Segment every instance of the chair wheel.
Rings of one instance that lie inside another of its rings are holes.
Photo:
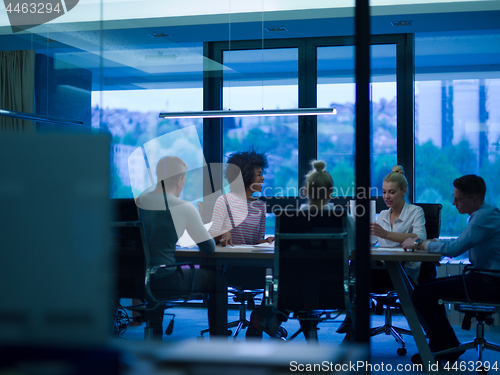
[[[397,354],[401,356],[403,356],[407,354],[407,350],[404,348],[398,348],[397,350]]]
[[[228,329],[227,332],[227,336],[232,336],[232,331]]]

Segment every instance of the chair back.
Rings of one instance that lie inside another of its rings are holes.
[[[139,207],[137,207],[138,216],[140,225],[139,226],[142,243],[144,255],[145,273],[144,283],[147,300],[151,301],[158,302],[151,290],[150,284],[151,280],[151,276],[156,270],[152,266],[150,253],[146,236],[146,231],[144,219],[143,210]]]
[[[441,217],[442,204],[424,203],[414,203],[414,205],[419,206],[423,209],[426,221],[425,226],[427,234],[427,239],[439,238],[440,233]]]
[[[273,305],[276,310],[283,311],[337,310],[350,311],[350,293],[347,232],[347,218],[346,213],[327,209],[316,211],[289,209],[276,211],[276,232],[274,274]]]
[[[423,209],[425,217],[425,226],[427,234],[427,239],[439,238],[440,233],[441,217],[442,204],[420,203],[414,203],[415,205],[419,206]],[[418,282],[420,284],[436,278],[437,276],[437,271],[436,266],[438,266],[440,262],[422,262],[419,275]]]
[[[143,209],[137,206],[140,233],[144,255],[144,263],[145,267],[144,276],[144,285],[146,300],[156,304],[177,303],[173,301],[183,300],[184,302],[196,296],[193,292],[194,282],[194,265],[190,263],[174,263],[155,265],[154,264],[158,259],[154,259],[155,253],[151,254],[151,249],[156,247],[165,240],[167,233],[166,229],[169,225],[173,227],[172,215],[169,210],[151,210]],[[189,281],[191,286],[189,290],[178,290],[174,287],[163,281],[161,289],[154,289],[158,287],[152,284],[152,277],[163,269],[172,268],[177,268],[180,266],[189,266],[190,270],[190,277]],[[168,207],[166,199],[164,204]],[[153,215],[147,217],[145,215]],[[172,232],[168,235],[172,236]]]

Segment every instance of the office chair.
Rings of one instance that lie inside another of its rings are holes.
[[[405,347],[405,342],[402,336],[403,334],[412,335],[411,331],[403,328],[397,327],[392,325],[392,311],[401,308],[398,297],[396,292],[392,291],[386,293],[378,294],[371,294],[370,297],[377,301],[376,314],[385,311],[385,320],[383,326],[372,328],[370,335],[373,336],[380,334],[392,335],[395,340],[403,346],[397,349],[397,355],[406,355],[407,351]],[[416,203],[414,204],[423,208],[425,217],[425,226],[428,239],[439,238],[440,230],[442,204]],[[437,263],[431,262],[422,262],[419,277],[419,284],[432,279],[436,278],[437,273],[436,268]]]
[[[170,315],[172,319],[166,329],[165,334],[170,335],[173,330],[175,314],[169,313],[164,313],[166,309],[179,306],[191,299],[199,299],[203,298],[203,294],[199,293],[193,293],[194,281],[194,265],[189,263],[177,263],[170,265],[162,265],[152,266],[150,254],[144,225],[143,210],[138,207],[137,209],[139,221],[130,223],[130,226],[138,227],[140,232],[144,254],[145,263],[144,282],[144,288],[145,292],[144,303],[137,305],[127,306],[123,307],[129,310],[139,312],[146,323],[145,332],[145,340],[156,339],[161,339],[163,332],[162,326],[164,315]],[[190,276],[191,290],[187,292],[185,291],[173,291],[168,293],[168,296],[158,296],[151,287],[151,277],[162,268],[171,267],[180,267],[187,266],[190,268]]]
[[[470,330],[472,317],[476,318],[476,337],[471,341],[463,343],[456,347],[434,353],[437,356],[472,349],[476,349],[478,356],[478,363],[482,366],[477,369],[478,372],[487,373],[489,369],[483,365],[482,355],[483,349],[488,349],[500,352],[500,345],[488,342],[484,336],[484,324],[492,325],[494,321],[492,315],[497,312],[500,307],[500,301],[481,301],[473,299],[469,294],[464,280],[464,285],[466,293],[466,299],[462,301],[443,299],[439,300],[439,304],[454,304],[456,310],[465,314],[461,329]],[[464,278],[466,274],[476,272],[500,273],[498,270],[476,269],[472,268],[471,265],[467,265],[461,274]]]
[[[247,318],[247,309],[252,311],[255,307],[255,300],[257,295],[264,293],[264,289],[251,289],[253,290],[241,289],[232,287],[228,287],[228,292],[233,295],[233,301],[239,303],[239,316],[238,320],[228,323],[227,328],[228,326],[228,336],[234,335],[232,336],[236,339],[241,330],[246,328],[250,325],[250,321]],[[203,337],[204,334],[210,332],[209,329],[205,329],[200,332],[200,337]],[[236,328],[233,334],[229,328]]]
[[[354,285],[349,278],[349,251],[348,247],[346,213],[333,210],[308,210],[281,209],[275,210],[276,224],[274,275],[269,272],[266,278],[265,303],[273,306],[273,310],[300,320],[301,329],[288,340],[295,338],[301,331],[308,341],[318,341],[317,330],[318,323],[325,320],[334,319],[342,313],[351,312],[351,293]]]

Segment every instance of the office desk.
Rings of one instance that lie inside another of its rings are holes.
[[[402,261],[424,261],[437,262],[441,259],[441,255],[424,252],[405,252],[401,249],[379,248],[371,248],[371,257],[373,261],[383,261],[399,297],[415,341],[424,363],[433,363],[433,357],[415,311],[411,298],[413,288],[401,264]],[[177,249],[176,254],[176,260],[182,262],[190,262],[201,265],[214,267],[220,271],[221,267],[234,265],[241,266],[274,267],[274,251],[265,251],[251,247],[245,248],[217,247],[214,255],[206,255],[195,249]],[[217,326],[216,335],[225,335],[227,331],[227,293],[224,289],[217,293],[217,310],[216,314]],[[355,261],[355,251],[350,258]],[[216,273],[221,276],[221,271]],[[219,280],[218,285],[222,285]]]
[[[250,246],[242,248],[226,247],[222,247],[218,245],[213,255],[207,255],[202,253],[196,249],[176,249],[175,257],[177,262],[188,262],[212,268],[216,271],[216,286],[217,290],[215,296],[216,311],[213,312],[216,323],[215,332],[211,332],[211,335],[223,336],[227,336],[227,289],[222,273],[222,269],[227,266],[269,267],[274,267],[274,251],[264,251]],[[262,280],[263,284],[262,287],[264,287],[265,280]]]
[[[429,347],[412,302],[411,296],[413,291],[413,287],[401,263],[404,261],[414,261],[421,262],[425,261],[434,262],[439,262],[441,258],[441,254],[434,254],[420,251],[416,252],[406,252],[401,249],[379,248],[371,248],[371,257],[372,261],[384,261],[387,270],[397,293],[416,344],[424,364],[433,364],[433,357]],[[355,252],[351,258],[355,260]],[[429,372],[428,366],[426,371]]]

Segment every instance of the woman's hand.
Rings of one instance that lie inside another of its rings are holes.
[[[419,246],[415,245],[415,240],[419,238],[409,238],[404,241],[403,240],[402,246],[405,251],[410,250],[408,249],[413,250],[417,249],[418,251],[418,247]]]
[[[229,245],[230,246],[234,246],[232,242],[232,237],[230,232],[229,231],[223,234],[222,234],[220,242],[219,242],[221,246],[225,247]]]
[[[375,223],[371,223],[370,225],[371,231],[370,233],[384,239],[387,238],[388,232],[387,230],[383,229],[380,225]]]
[[[268,243],[270,244],[274,242],[275,238],[274,236],[272,236],[268,237],[269,238],[259,240],[258,244],[263,243]]]

